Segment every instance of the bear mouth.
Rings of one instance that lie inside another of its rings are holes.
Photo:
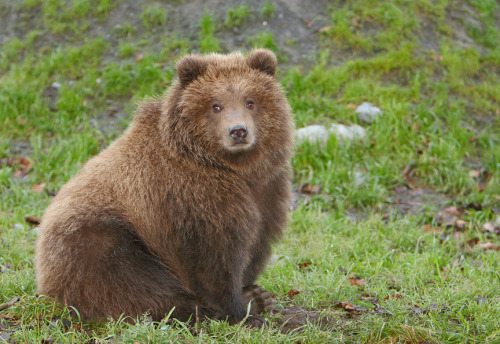
[[[253,143],[255,142],[249,142],[246,140],[242,140],[238,142],[233,142],[232,144],[228,145],[225,147],[228,151],[233,152],[240,152],[249,150],[253,147]]]

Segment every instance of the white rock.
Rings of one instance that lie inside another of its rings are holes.
[[[371,123],[382,113],[381,109],[375,106],[368,102],[363,102],[355,111],[358,115],[358,120],[367,123]]]
[[[320,125],[312,125],[296,130],[296,139],[297,143],[302,143],[307,141],[310,143],[316,143],[316,142],[320,143],[325,144],[327,140],[329,135],[328,130],[324,126]]]
[[[331,124],[329,131],[336,134],[338,141],[341,141],[360,139],[364,138],[366,135],[366,130],[362,127],[358,125],[354,125],[348,126],[341,124]]]
[[[59,89],[61,86],[62,85],[58,82],[53,82],[51,86],[52,88]]]
[[[350,140],[363,139],[366,135],[366,130],[362,127],[358,125],[347,126],[342,124],[337,124],[333,123],[328,129],[324,126],[320,125],[312,125],[296,130],[296,139],[297,145],[307,141],[312,144],[317,143],[324,145],[331,134],[335,134],[339,142]]]

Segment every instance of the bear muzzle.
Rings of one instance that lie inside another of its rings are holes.
[[[244,143],[246,136],[247,138],[248,131],[247,127],[242,124],[238,124],[233,126],[228,130],[228,133],[233,140],[237,143]]]

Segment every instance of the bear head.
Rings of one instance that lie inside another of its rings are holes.
[[[222,160],[231,162],[248,161],[252,158],[262,157],[263,154],[272,155],[281,150],[287,150],[287,155],[292,145],[293,123],[289,106],[276,76],[277,58],[270,50],[257,49],[250,52],[246,57],[239,53],[224,55],[218,54],[200,55],[190,54],[178,61],[176,68],[178,79],[171,89],[163,110],[164,135],[171,148],[195,158],[205,160]]]

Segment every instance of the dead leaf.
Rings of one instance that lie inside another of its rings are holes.
[[[26,222],[36,225],[40,225],[41,220],[39,220],[41,219],[35,216],[26,216],[25,219]]]
[[[298,189],[299,194],[300,193],[307,194],[317,194],[321,191],[321,187],[320,186],[309,183],[301,183]]]
[[[348,103],[346,106],[346,108],[352,110],[357,109],[358,106],[356,104]]]
[[[0,311],[4,310],[11,307],[15,304],[15,302],[19,301],[19,297],[14,297],[14,298],[7,302],[7,303],[0,305]]]
[[[290,289],[292,290],[288,291],[287,295],[291,298],[295,297],[294,296],[299,294],[300,292],[296,289]]]
[[[365,279],[358,276],[354,276],[356,277],[351,277],[350,276],[349,281],[351,285],[352,286],[361,286],[365,285]]]
[[[440,225],[450,226],[454,225],[456,221],[461,214],[460,210],[455,206],[450,206],[440,211],[436,214],[435,219]]]
[[[414,305],[410,304],[410,306],[409,311],[410,309],[413,313],[418,314],[423,314],[425,313],[424,309],[423,309],[419,306],[418,305]]]
[[[138,62],[140,62],[142,59],[143,61],[144,55],[145,54],[141,53],[139,54],[135,57],[135,61]]]
[[[337,302],[335,306],[336,307],[341,308],[347,311],[350,316],[357,316],[361,313],[368,313],[369,311],[365,308],[356,306],[349,302]]]
[[[492,242],[489,242],[482,244],[480,242],[479,247],[482,248],[484,250],[500,250],[500,246],[496,244],[490,243]]]
[[[384,298],[385,302],[386,301],[390,299],[400,299],[404,297],[402,296],[398,293],[394,293],[394,294],[389,295]]]
[[[494,233],[499,234],[500,232],[500,228],[498,224],[494,222],[487,222],[481,227],[482,232],[487,233]]]
[[[325,26],[321,28],[317,31],[320,33],[322,33],[330,31],[332,28],[332,26]]]
[[[414,172],[417,166],[417,162],[415,161],[411,161],[403,170],[403,177],[405,181],[408,185],[412,187],[416,187],[416,184],[414,180],[413,181]]]
[[[457,219],[454,225],[457,230],[461,231],[465,230],[467,226],[467,222],[461,219]]]
[[[423,226],[424,231],[432,233],[438,233],[442,231],[442,230],[443,229],[434,227],[430,224],[427,224]]]
[[[388,316],[392,316],[393,314],[389,311],[388,311],[381,307],[375,307],[374,311],[376,314]]]
[[[42,183],[40,184],[36,184],[31,187],[31,190],[37,193],[39,193],[39,194],[43,192],[46,185],[46,183]]]
[[[480,177],[480,173],[481,174],[479,170],[472,170],[469,172],[469,176],[476,179]]]
[[[20,168],[14,172],[15,176],[21,179],[25,177],[31,169],[32,167],[32,163],[30,159],[26,157],[23,157],[19,158],[12,158],[8,159],[8,163],[7,161],[8,166],[17,166]]]
[[[306,268],[312,264],[310,261],[304,261],[303,263],[299,263],[297,264],[299,268],[300,269],[302,270]]]
[[[480,242],[479,238],[475,237],[470,239],[467,242],[468,245],[471,246],[476,246]]]

